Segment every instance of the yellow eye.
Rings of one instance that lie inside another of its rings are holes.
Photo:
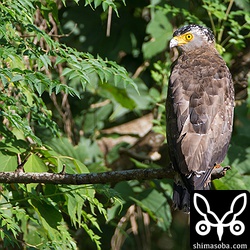
[[[189,33],[185,35],[185,39],[188,41],[192,40],[193,39],[193,35],[190,33]]]

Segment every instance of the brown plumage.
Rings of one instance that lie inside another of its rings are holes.
[[[197,25],[187,25],[174,32],[174,36],[170,42],[170,48],[177,47],[181,53],[177,60],[173,63],[169,83],[167,100],[166,104],[167,134],[167,138],[170,150],[170,157],[175,169],[179,174],[175,181],[173,200],[175,208],[183,209],[189,212],[189,195],[191,190],[198,190],[209,189],[211,178],[211,172],[215,165],[220,164],[224,159],[227,152],[232,132],[234,101],[234,92],[232,78],[226,64],[215,48],[215,40],[211,31],[204,27]]]

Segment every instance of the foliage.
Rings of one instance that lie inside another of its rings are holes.
[[[131,146],[123,142],[107,152],[100,146],[102,139],[114,139],[123,135],[123,131],[106,135],[105,130],[128,122],[149,113],[154,113],[153,128],[155,132],[165,134],[165,125],[164,106],[171,61],[171,56],[166,48],[174,28],[192,22],[210,27],[216,35],[217,47],[233,72],[235,67],[234,58],[249,51],[250,5],[248,1],[242,0],[229,1],[215,0],[166,2],[161,0],[143,1],[139,0],[115,1],[107,0],[63,1],[57,4],[54,0],[37,1],[33,0],[17,1],[10,0],[1,2],[0,45],[0,120],[0,171],[15,171],[18,164],[23,164],[25,172],[60,172],[66,165],[66,172],[71,174],[107,171],[114,166],[109,162],[113,159],[123,159],[118,149]],[[125,248],[140,249],[146,242],[153,249],[167,249],[162,239],[167,239],[170,246],[182,246],[186,244],[175,239],[175,235],[181,234],[179,223],[171,218],[176,215],[171,211],[172,180],[152,180],[143,182],[133,181],[119,183],[111,188],[109,185],[90,185],[76,186],[28,184],[1,185],[0,208],[0,247],[10,249],[20,248],[31,249],[110,249],[115,243]],[[235,127],[228,155],[224,163],[233,166],[225,178],[212,182],[215,189],[250,189],[249,168],[250,151],[249,138],[249,98],[238,101],[235,113]],[[141,161],[133,159],[132,167],[163,167],[158,161]],[[242,65],[241,75],[247,75],[248,71],[243,67],[247,62],[239,60],[236,64]],[[107,22],[111,18],[110,36],[106,36]],[[111,9],[116,14],[111,16]]]
[[[104,84],[110,82],[116,86],[121,83],[123,88],[129,84],[137,88],[134,82],[128,75],[125,69],[114,62],[99,57],[95,58],[90,54],[81,52],[59,43],[43,30],[36,26],[34,19],[37,9],[42,12],[43,17],[49,22],[49,15],[53,14],[54,20],[58,21],[57,5],[50,1],[40,3],[33,1],[9,1],[1,4],[1,45],[0,49],[1,57],[1,67],[0,71],[1,83],[1,151],[0,155],[1,161],[1,171],[15,171],[18,163],[25,162],[24,170],[28,172],[61,171],[65,163],[68,173],[88,173],[89,171],[84,164],[77,159],[77,151],[72,148],[72,158],[68,147],[66,154],[60,154],[44,144],[43,138],[36,129],[43,128],[49,134],[59,136],[59,127],[52,119],[52,113],[45,104],[42,97],[45,91],[50,95],[56,95],[60,93],[65,96],[69,95],[80,98],[78,89],[64,83],[68,80],[79,82],[83,92],[87,84],[91,84],[91,78],[98,78],[106,88],[106,94],[114,95],[115,88]],[[69,232],[67,227],[83,228],[99,250],[100,248],[100,238],[92,228],[100,232],[101,230],[96,220],[96,212],[106,217],[106,211],[101,203],[96,199],[96,189],[92,186],[83,186],[79,188],[71,187],[63,187],[42,186],[35,184],[11,186],[7,185],[2,186],[1,213],[1,235],[3,247],[8,247],[15,244],[34,247],[43,249],[50,247],[57,249],[76,249],[76,243]],[[108,4],[115,8],[113,1],[105,1],[102,3],[104,10]],[[121,104],[130,107],[122,100],[118,100]],[[99,5],[97,0],[94,5]],[[126,95],[125,89],[123,95]],[[83,209],[86,205],[87,209]]]

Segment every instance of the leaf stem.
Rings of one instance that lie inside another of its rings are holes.
[[[234,2],[234,0],[230,0],[228,7],[226,11],[225,16],[223,20],[222,24],[220,28],[220,31],[218,37],[218,42],[220,45],[222,37],[224,30],[225,26],[224,23],[227,19],[231,9]]]

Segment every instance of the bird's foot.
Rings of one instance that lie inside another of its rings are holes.
[[[229,166],[222,167],[220,164],[216,164],[218,165],[215,165],[213,169],[211,174],[211,178],[212,180],[214,179],[218,179],[224,177],[226,174],[227,170],[229,170],[232,168]]]

